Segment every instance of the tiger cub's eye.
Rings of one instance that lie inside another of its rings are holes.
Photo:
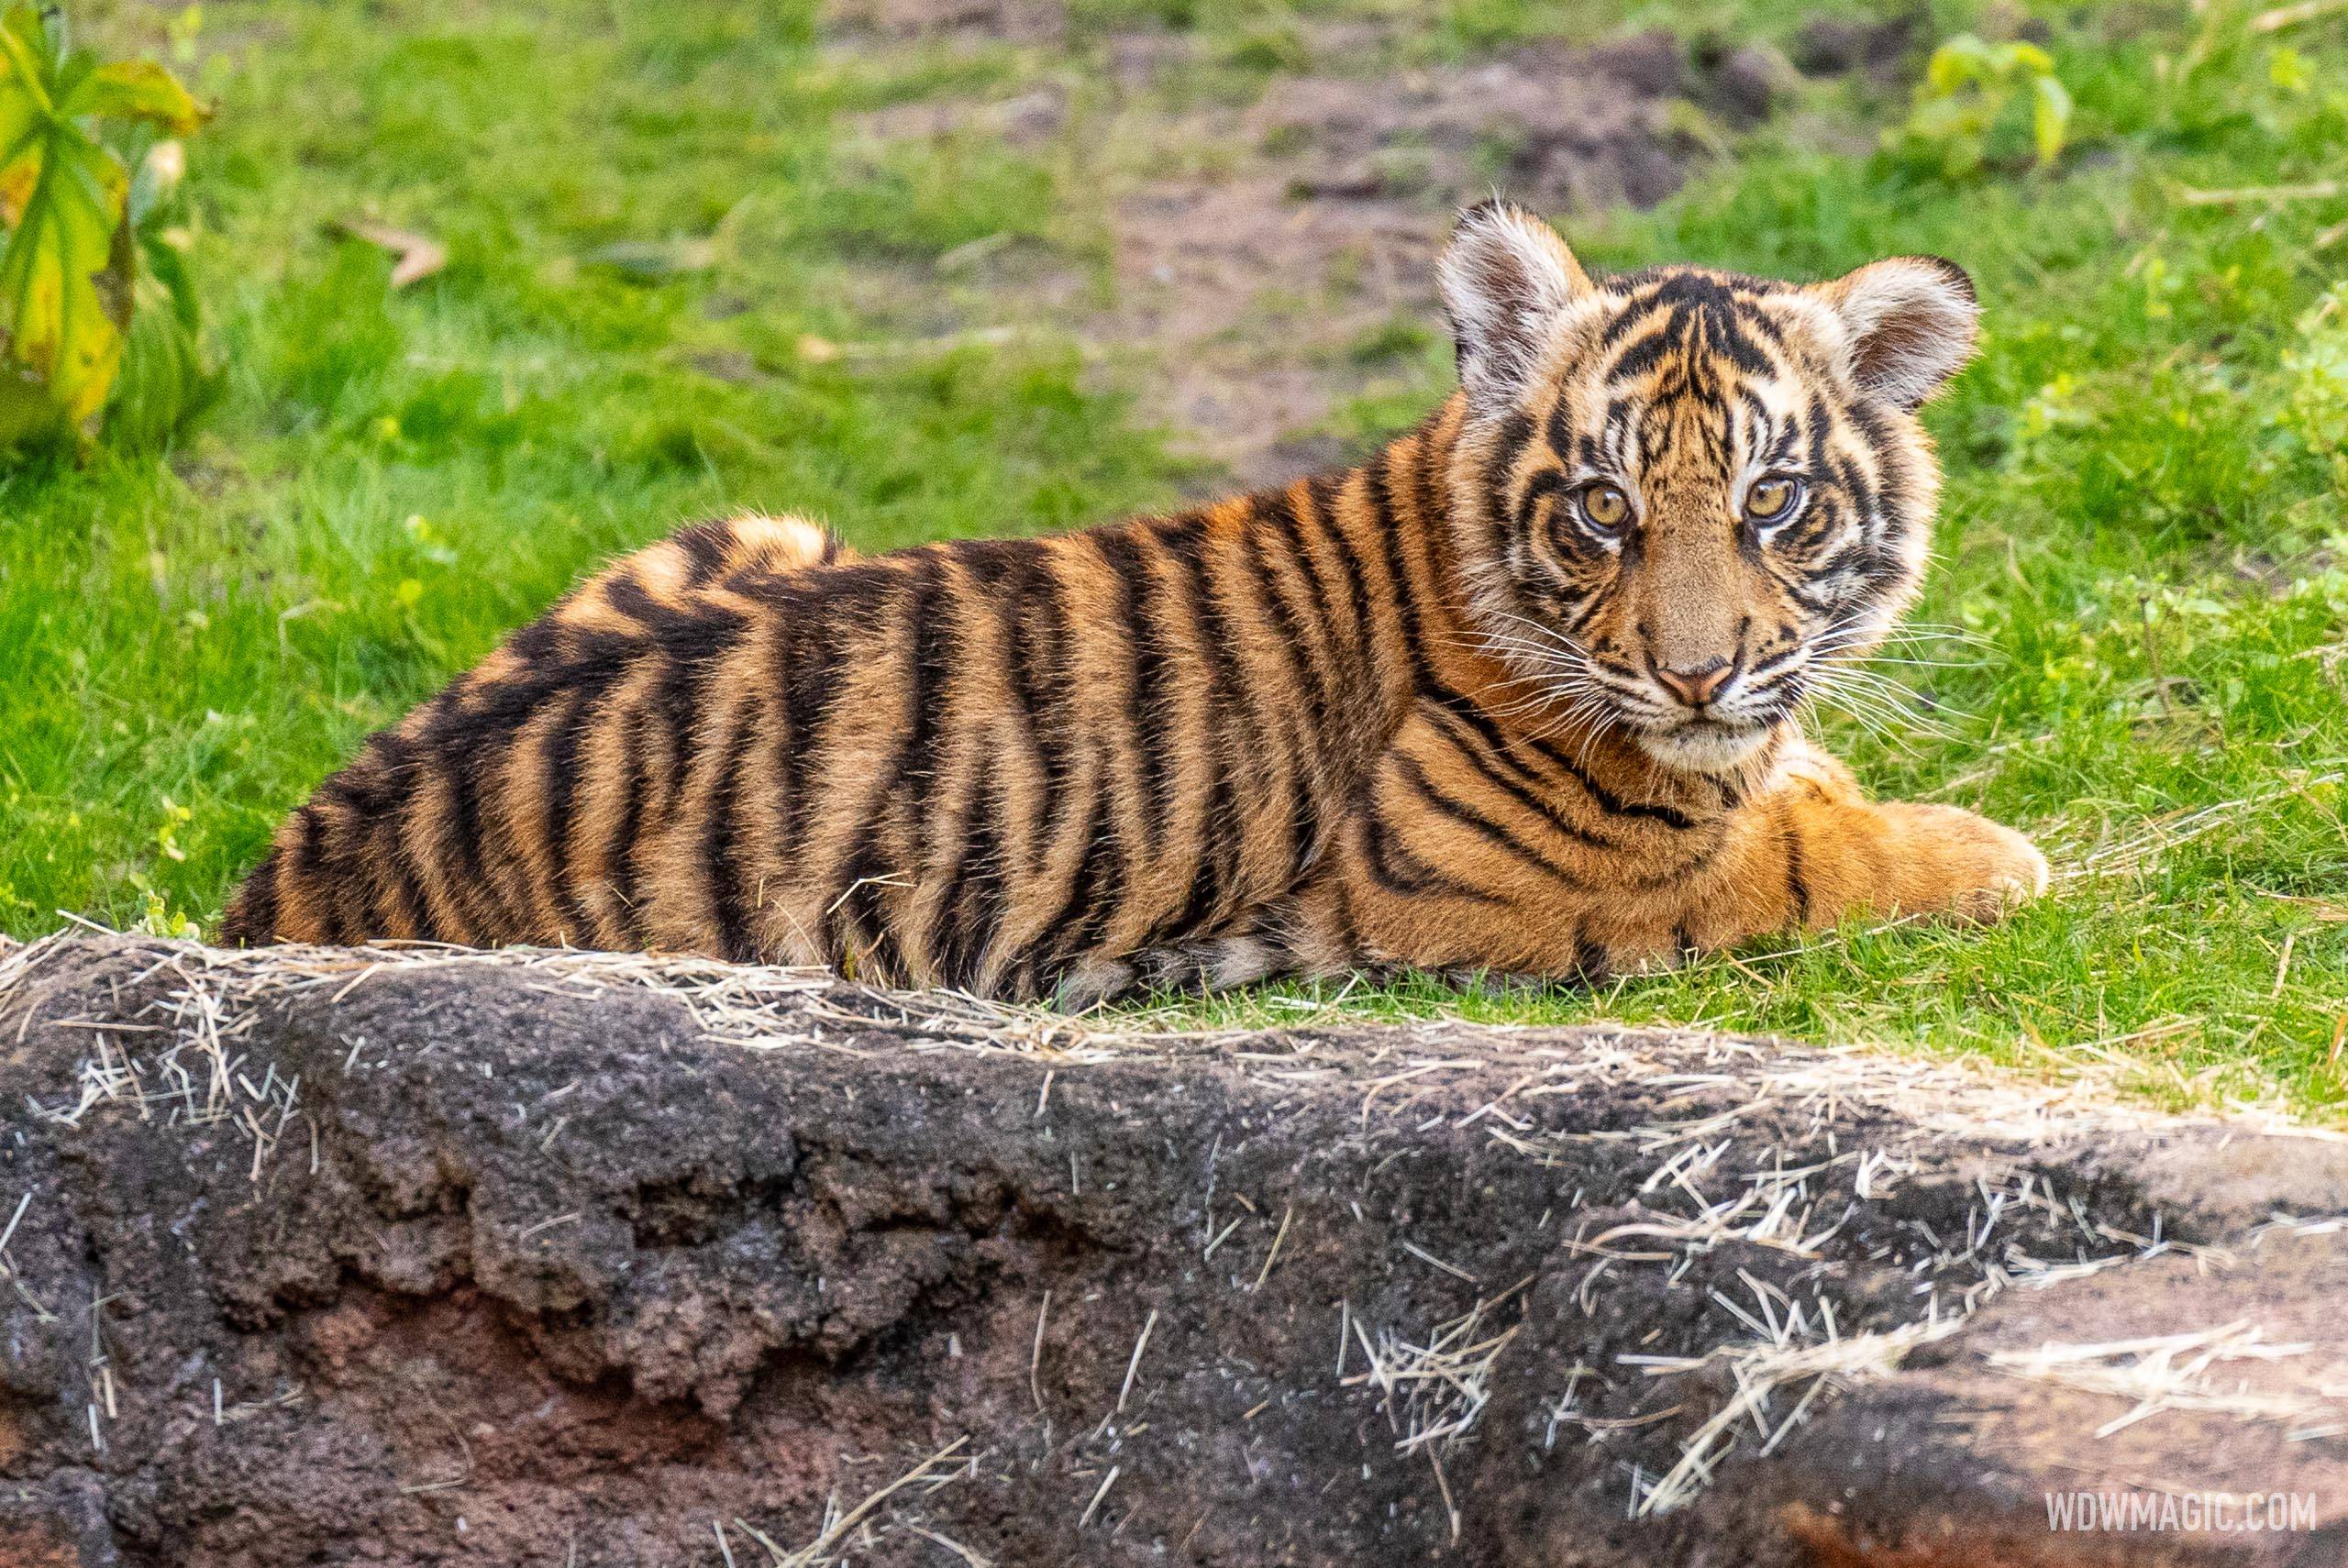
[[[1579,509],[1584,518],[1599,531],[1611,533],[1621,529],[1629,520],[1632,509],[1627,496],[1615,485],[1596,481],[1582,488],[1578,496]]]
[[[1790,514],[1800,501],[1801,492],[1800,482],[1791,477],[1770,476],[1756,481],[1748,491],[1745,504],[1746,515],[1754,521],[1766,523],[1781,519]]]

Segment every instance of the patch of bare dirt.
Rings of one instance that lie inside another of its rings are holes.
[[[1028,149],[1046,143],[1064,127],[1068,117],[1068,94],[1058,83],[1047,83],[1028,92],[991,102],[958,99],[924,100],[894,105],[857,116],[854,125],[859,134],[880,140],[938,138],[976,133],[996,137],[1013,148]]]
[[[1671,127],[1669,106],[1687,85],[1678,41],[1660,32],[1593,50],[1535,47],[1477,64],[1414,70],[1381,80],[1324,74],[1282,80],[1255,105],[1191,127],[1188,135],[1237,154],[1216,173],[1145,181],[1115,204],[1118,304],[1090,326],[1097,338],[1142,349],[1157,368],[1156,403],[1201,451],[1250,482],[1270,482],[1322,465],[1325,452],[1290,444],[1357,390],[1363,373],[1347,348],[1398,317],[1441,330],[1432,283],[1433,258],[1456,209],[1497,190],[1553,214],[1655,204],[1678,187],[1696,144]]]
[[[1820,17],[1808,21],[1794,38],[1792,62],[1806,74],[1833,76],[1861,70],[1882,79],[1896,75],[1915,47],[1927,17],[1920,9],[1872,22],[1835,17]]]
[[[1194,34],[1139,31],[1069,45],[1026,90],[991,102],[960,98],[896,105],[859,117],[857,132],[879,142],[984,134],[1076,170],[1073,188],[1098,191],[1113,256],[1111,297],[1081,302],[1063,274],[1036,301],[1037,259],[1019,247],[951,259],[937,282],[968,331],[980,315],[1072,329],[1185,447],[1246,482],[1269,482],[1324,465],[1336,452],[1320,430],[1354,396],[1423,379],[1410,343],[1442,330],[1432,285],[1433,258],[1456,208],[1498,191],[1564,217],[1668,196],[1710,140],[1705,125],[1747,125],[1767,115],[1794,72],[1783,58],[1758,47],[1695,46],[1656,31],[1588,49],[1542,42],[1464,64],[1392,67],[1394,23],[1331,22],[1306,31],[1297,45],[1311,69],[1274,75],[1252,105],[1201,106],[1182,87],[1214,64]],[[998,0],[864,0],[834,7],[835,19],[884,38],[947,34],[1060,43],[1056,25]],[[1871,34],[1822,41],[1870,59]]]
[[[824,22],[835,30],[850,34],[863,33],[892,41],[955,38],[1028,43],[1055,42],[1065,36],[1068,20],[1066,0],[827,0],[823,8]]]

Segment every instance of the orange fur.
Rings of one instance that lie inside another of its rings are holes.
[[[1679,268],[1596,282],[1538,220],[1501,204],[1468,214],[1442,266],[1463,390],[1358,469],[1192,511],[1050,538],[939,544],[863,561],[803,520],[751,516],[692,528],[611,566],[371,745],[292,817],[228,911],[232,940],[412,938],[691,950],[736,958],[832,963],[873,978],[1087,1003],[1128,988],[1393,965],[1585,978],[1866,912],[1987,920],[2045,886],[2044,862],[2019,834],[1953,807],[1872,802],[1801,734],[1795,711],[1816,679],[1881,637],[1915,591],[1938,476],[1913,409],[1970,351],[1971,293],[1947,263],[1896,259],[1810,288]]]

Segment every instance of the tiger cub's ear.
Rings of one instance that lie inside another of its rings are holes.
[[[1968,275],[1955,263],[1935,257],[1899,257],[1866,265],[1842,278],[1812,288],[1842,321],[1847,336],[1846,365],[1855,383],[1908,411],[1930,399],[1972,357],[1977,340],[1977,299]]]
[[[1540,352],[1559,313],[1594,286],[1562,238],[1542,219],[1511,203],[1495,198],[1465,211],[1436,268],[1440,292],[1452,328],[1461,384],[1473,409],[1497,414],[1512,405],[1538,367]]]

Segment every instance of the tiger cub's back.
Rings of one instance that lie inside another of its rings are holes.
[[[646,767],[637,703],[614,701],[661,647],[743,613],[740,592],[755,580],[857,558],[818,524],[798,517],[750,513],[692,525],[611,564],[368,746],[279,827],[267,856],[237,889],[222,915],[221,936],[227,943],[347,942],[380,937],[469,942],[586,942],[625,922],[589,893],[541,922],[546,898],[509,899],[523,878],[494,860],[515,850],[538,866],[572,851],[583,779],[593,783],[598,755],[618,751],[633,772]],[[535,777],[523,777],[508,754],[535,742]],[[588,790],[590,813],[614,805]],[[556,865],[549,882],[571,879]]]
[[[700,526],[615,565],[390,731],[294,813],[228,911],[229,939],[353,942],[381,937],[692,951],[741,960],[830,963],[884,982],[956,984],[1005,996],[1047,993],[1078,963],[1207,932],[1288,889],[1315,854],[1403,678],[1361,603],[1318,586],[1345,577],[1368,518],[1342,523],[1301,486],[1292,503],[1156,518],[1055,538],[957,542],[852,561],[814,527],[786,518]]]

